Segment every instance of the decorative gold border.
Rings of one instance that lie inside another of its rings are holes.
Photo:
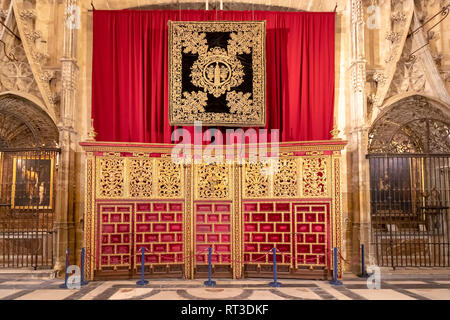
[[[242,260],[243,255],[242,236],[243,231],[242,220],[242,190],[241,192],[242,186],[241,180],[242,174],[242,165],[235,164],[233,169],[234,177],[234,192],[232,220],[232,228],[234,241],[232,243],[232,257],[233,279],[238,279],[242,278],[243,261]]]
[[[95,225],[96,221],[94,204],[95,206],[95,183],[94,185],[95,177],[95,159],[92,154],[88,152],[86,162],[87,160],[86,180],[85,178],[86,183],[85,208],[85,223],[86,227],[85,234],[86,258],[86,278],[90,280],[94,280],[95,260]]]
[[[184,175],[186,183],[185,194],[185,198],[184,223],[185,227],[184,242],[184,246],[185,254],[184,252],[185,264],[185,279],[194,279],[194,261],[193,232],[194,228],[193,209],[193,199],[191,182],[192,180],[192,165],[184,165]]]
[[[149,153],[156,153],[165,154],[170,157],[173,148],[177,146],[177,144],[163,144],[141,143],[129,143],[123,144],[115,142],[90,142],[90,143],[81,143],[82,148],[87,152],[91,152],[98,151],[106,153],[113,152],[117,153],[122,152]],[[280,153],[286,152],[329,151],[340,151],[344,149],[348,141],[338,140],[338,143],[332,143],[332,141],[327,140],[325,141],[315,141],[293,142],[267,143],[267,152],[271,152],[271,146],[273,145],[278,148]],[[191,154],[194,154],[193,150],[205,148],[208,146],[202,146],[186,145],[186,148],[191,148]],[[246,144],[245,149],[246,151],[251,147],[255,148],[259,146],[258,144]],[[223,148],[235,148],[235,145],[225,146],[224,144]]]
[[[46,156],[41,157],[31,156],[26,156],[20,159],[27,160],[51,160],[50,167],[50,185],[49,206],[15,206],[15,202],[16,180],[16,169],[18,157],[16,156],[13,157],[13,178],[12,182],[11,201],[11,209],[53,209],[53,188],[54,180],[53,182],[54,174],[54,156]]]
[[[173,46],[174,48],[173,30],[176,25],[188,24],[221,25],[261,25],[262,29],[261,38],[259,43],[261,44],[261,53],[262,61],[258,61],[262,69],[261,86],[262,86],[260,99],[262,103],[261,109],[261,118],[259,122],[246,122],[242,123],[236,122],[213,122],[215,123],[203,122],[209,126],[238,127],[264,127],[266,123],[266,82],[266,21],[173,21],[169,20],[168,23],[169,30],[168,31],[168,45],[169,67],[169,124],[172,126],[180,126],[193,125],[193,122],[182,122],[174,121],[172,117],[173,113],[173,95],[175,91],[174,88],[173,79],[179,78],[181,82],[181,68],[175,64],[173,60],[174,59]],[[251,67],[255,68],[255,61]],[[255,89],[253,89],[252,96],[255,92]],[[232,32],[234,29],[230,29]]]
[[[343,255],[342,252],[342,209],[341,205],[342,201],[341,196],[341,188],[340,181],[341,183],[340,170],[340,160],[341,158],[340,153],[334,153],[332,157],[333,166],[332,175],[332,181],[335,183],[332,183],[333,193],[332,201],[333,205],[332,213],[333,220],[331,238],[332,236],[333,243],[332,248],[337,247],[339,255]],[[342,278],[343,266],[339,256],[337,260],[338,268],[338,278]],[[331,254],[332,266],[334,265],[334,256],[335,255]]]

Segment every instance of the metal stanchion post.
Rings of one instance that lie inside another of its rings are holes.
[[[363,278],[368,278],[369,276],[370,275],[366,272],[365,263],[365,258],[364,256],[365,252],[364,248],[364,244],[362,244],[361,247],[361,274],[358,275],[358,277]]]
[[[145,247],[141,247],[142,258],[141,261],[141,280],[140,280],[136,282],[136,285],[140,286],[144,286],[148,284],[148,281],[144,279],[145,265]]]
[[[271,282],[270,281],[269,286],[274,287],[281,287],[282,285],[281,283],[277,281],[277,272],[276,255],[276,248],[273,248],[273,282]]]
[[[208,275],[209,273],[209,277],[208,281],[206,281],[205,280],[204,285],[210,287],[214,287],[216,284],[216,282],[211,280],[212,274],[212,263],[211,259],[212,253],[212,249],[213,248],[209,247],[209,253],[208,257],[209,265],[209,270]]]
[[[333,273],[334,278],[331,282],[330,280],[330,284],[335,285],[342,285],[342,282],[337,279],[338,267],[337,252],[337,248],[334,248],[334,275]]]
[[[69,259],[69,248],[66,249],[66,253],[65,270],[65,279],[64,284],[62,284],[58,287],[67,289],[68,275]]]
[[[80,285],[83,286],[88,284],[88,281],[85,281],[84,276],[85,257],[85,248],[82,248],[81,251],[81,276]]]

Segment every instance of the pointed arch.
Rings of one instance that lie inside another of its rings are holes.
[[[378,153],[450,153],[450,108],[444,104],[434,99],[420,95],[410,95],[396,100],[381,113],[374,122],[369,132],[369,138],[368,153]]]
[[[9,93],[2,93],[0,96],[0,145],[4,148],[25,148],[48,147],[54,147],[58,146],[59,134],[57,127],[52,119],[39,104],[20,95]]]

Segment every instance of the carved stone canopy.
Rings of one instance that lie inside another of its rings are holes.
[[[383,115],[374,123],[369,133],[369,145],[368,150],[370,154],[397,153],[420,153],[425,154],[430,153],[437,154],[450,153],[450,117],[446,114],[433,102],[422,96],[415,95],[401,100],[397,102]]]
[[[38,106],[32,102],[24,98],[10,94],[0,97],[0,148],[24,148],[47,147],[56,147],[59,139],[58,129],[49,116]]]

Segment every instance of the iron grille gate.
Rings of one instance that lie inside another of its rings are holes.
[[[370,163],[371,208],[372,232],[372,244],[375,251],[378,265],[392,267],[450,267],[450,235],[449,231],[450,219],[450,154],[404,154],[378,155],[372,154],[368,156]]]
[[[0,151],[0,267],[7,268],[34,267],[33,268],[53,268],[54,226],[54,201],[56,168],[59,149],[24,149],[18,150],[6,149]]]

